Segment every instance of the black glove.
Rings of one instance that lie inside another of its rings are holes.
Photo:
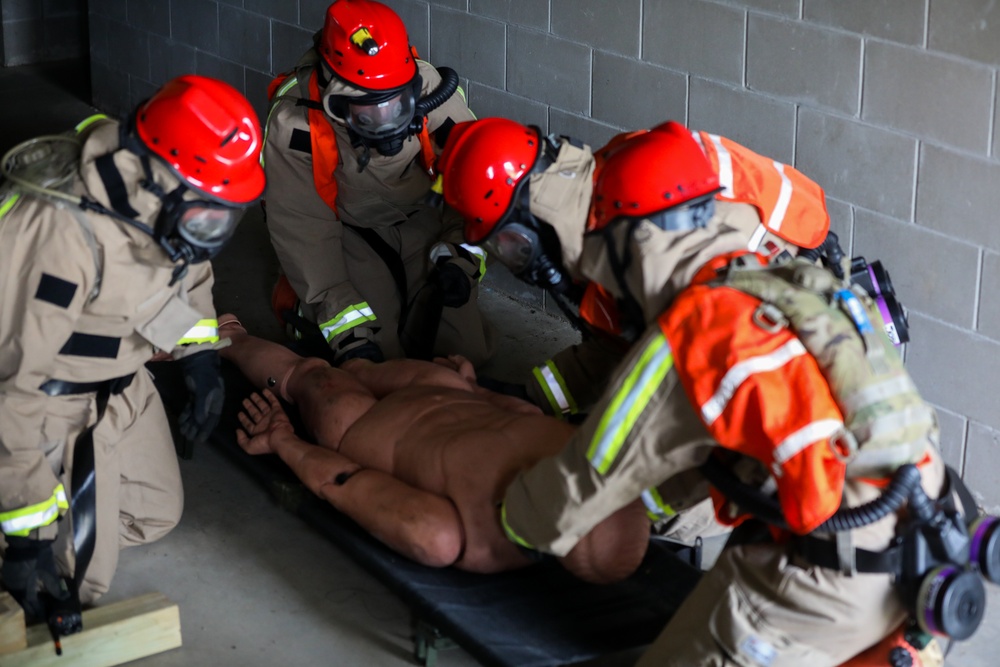
[[[380,348],[375,342],[369,340],[357,339],[363,341],[347,349],[336,356],[336,363],[338,366],[351,359],[361,358],[376,362],[381,362],[385,360],[383,353]]]
[[[206,350],[180,359],[185,383],[189,393],[189,399],[178,420],[180,432],[184,440],[184,458],[190,458],[194,444],[204,442],[218,423],[223,407],[225,395],[224,384],[220,372],[220,362],[217,352],[213,350]]]
[[[511,396],[530,402],[532,402],[525,385],[521,383],[511,383],[486,376],[478,375],[476,379],[478,385],[489,390],[494,392]]]
[[[24,537],[6,536],[7,548],[3,556],[3,564],[0,570],[0,578],[4,587],[24,609],[27,623],[46,620],[45,593],[57,600],[69,599],[70,593],[63,580],[58,573],[52,551],[53,540],[37,540]]]
[[[447,307],[456,308],[463,306],[469,301],[472,290],[472,281],[467,273],[458,265],[450,260],[439,260],[432,276],[433,283],[441,296],[443,306]]]

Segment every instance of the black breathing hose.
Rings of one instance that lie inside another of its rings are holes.
[[[451,97],[458,88],[459,80],[458,74],[453,69],[446,67],[437,68],[437,70],[442,79],[438,86],[426,96],[421,98],[416,102],[415,109],[415,117],[422,117],[441,105]]]
[[[934,512],[933,502],[927,496],[920,485],[921,476],[918,469],[913,464],[906,464],[897,469],[890,483],[881,496],[858,507],[841,509],[814,530],[818,533],[826,533],[850,530],[869,525],[896,511],[908,501],[917,519],[929,518]],[[713,456],[699,468],[711,484],[730,500],[759,520],[786,530],[789,528],[778,501],[763,494],[740,480],[720,461]]]

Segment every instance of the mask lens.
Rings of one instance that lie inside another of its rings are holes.
[[[489,252],[515,274],[519,274],[529,267],[537,252],[538,242],[537,235],[518,224],[510,224],[494,233],[484,244]]]
[[[226,241],[232,234],[244,210],[208,204],[203,202],[187,204],[179,218],[177,227],[180,234],[184,239],[193,245],[201,247],[211,247],[219,245]]]
[[[408,126],[413,116],[414,110],[414,98],[408,89],[385,100],[373,103],[362,103],[358,101],[351,101],[348,108],[349,112],[347,121],[350,127],[359,135],[366,138],[376,139],[396,134]]]

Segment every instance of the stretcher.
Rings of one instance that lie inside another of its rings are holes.
[[[422,566],[391,551],[342,514],[304,488],[276,456],[247,456],[234,440],[240,402],[254,389],[232,365],[223,363],[227,392],[226,409],[209,442],[246,470],[286,508],[314,527],[387,587],[411,609],[413,621],[414,657],[419,664],[434,666],[439,650],[458,644],[482,664],[491,667],[549,667],[579,665],[602,656],[632,656],[630,663],[657,635],[699,579],[700,570],[655,540],[637,573],[621,583],[601,586],[585,583],[568,574],[551,558],[517,571],[488,575]],[[156,364],[154,372],[169,412],[178,412],[186,396],[182,382],[168,364]]]

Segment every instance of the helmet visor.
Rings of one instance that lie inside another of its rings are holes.
[[[505,225],[499,229],[486,240],[482,244],[492,256],[502,263],[516,275],[521,273],[530,267],[540,251],[539,239],[536,233],[520,223],[513,222]]]
[[[378,139],[395,135],[407,130],[415,111],[415,99],[411,88],[407,87],[385,99],[375,102],[365,98],[349,98],[346,122],[361,138]]]
[[[239,221],[246,209],[224,206],[218,203],[203,201],[189,201],[184,203],[177,219],[177,232],[184,240],[193,246],[203,248],[214,248],[222,245],[232,236]]]

